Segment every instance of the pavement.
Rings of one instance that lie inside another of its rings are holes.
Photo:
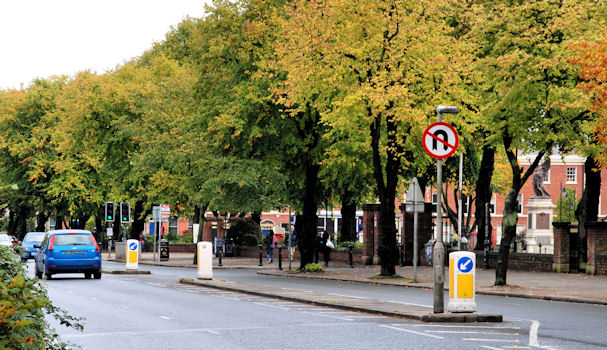
[[[491,295],[603,305],[607,305],[607,276],[595,276],[583,274],[571,274],[518,271],[508,270],[507,286],[494,286],[495,270],[476,268],[475,291],[477,295]],[[416,306],[355,298],[336,298],[322,294],[284,289],[271,289],[266,286],[221,280],[181,279],[182,283],[196,284],[214,288],[283,299],[356,311],[360,311],[432,322],[501,322],[501,315],[491,315],[476,313],[444,313],[434,314],[431,309]],[[320,273],[301,273],[294,271],[288,271],[288,261],[283,260],[283,270],[279,270],[277,261],[270,265],[264,258],[263,265],[259,267],[259,259],[239,257],[223,257],[221,267],[217,258],[213,257],[213,269],[256,269],[258,274],[310,279],[341,281],[356,283],[399,286],[406,288],[416,288],[433,289],[433,274],[431,266],[418,266],[416,275],[412,266],[396,267],[396,273],[404,278],[397,279],[376,279],[380,271],[380,266],[355,265],[354,269],[347,265],[338,263],[332,264]],[[152,253],[143,253],[139,265],[154,265],[197,268],[193,261],[193,253],[170,253],[169,261],[153,262]],[[448,267],[445,267],[445,294],[448,295],[449,279]],[[299,261],[293,261],[291,266],[295,271],[299,266]],[[104,260],[108,260],[107,253],[103,253]]]

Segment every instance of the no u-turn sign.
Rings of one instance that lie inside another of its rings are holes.
[[[458,135],[455,129],[449,124],[442,122],[438,122],[430,125],[424,132],[422,140],[425,151],[432,157],[436,159],[443,159],[452,155],[458,147]]]

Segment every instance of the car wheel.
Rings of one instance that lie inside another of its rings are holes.
[[[101,272],[96,272],[93,274],[94,278],[95,279],[100,279],[101,277]]]
[[[90,279],[91,277],[91,273],[84,273],[85,279]]]
[[[44,273],[47,280],[51,280],[52,278],[52,273],[50,273],[46,267],[46,264],[44,269],[45,271]]]

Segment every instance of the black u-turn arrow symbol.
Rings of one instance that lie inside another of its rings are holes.
[[[445,142],[441,142],[443,145],[443,150],[446,151],[450,148],[448,146],[449,142],[448,137],[449,139],[448,133],[444,130],[438,130],[433,133],[434,135],[432,142],[432,150],[438,150],[438,142],[437,140],[440,134],[442,136],[442,140],[446,141]]]

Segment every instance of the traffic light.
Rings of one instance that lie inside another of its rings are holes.
[[[114,206],[114,202],[106,202],[105,205],[105,221],[108,222],[113,222],[114,220],[114,214],[115,210]]]
[[[120,205],[121,221],[122,223],[126,223],[130,222],[130,210],[129,203],[127,202],[121,202]]]

